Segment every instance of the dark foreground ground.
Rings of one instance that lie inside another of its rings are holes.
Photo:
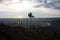
[[[20,27],[15,27],[17,26],[13,27],[8,25],[0,25],[0,40],[60,40],[60,30],[56,30],[52,28],[25,28],[18,26]]]

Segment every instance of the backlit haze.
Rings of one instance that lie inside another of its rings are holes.
[[[59,0],[0,0],[0,18],[28,18],[28,13],[32,12],[32,13],[35,17],[36,18],[49,18],[60,17],[60,4]],[[52,4],[53,4],[53,5],[52,6]]]

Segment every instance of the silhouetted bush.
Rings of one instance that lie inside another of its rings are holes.
[[[4,26],[4,23],[2,21],[0,25],[3,26]]]

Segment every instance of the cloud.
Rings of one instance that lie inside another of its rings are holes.
[[[4,5],[0,4],[0,18],[15,18],[20,16],[24,17],[28,17],[28,13],[31,12],[32,12],[34,16],[39,18],[42,17],[60,17],[60,10],[54,9],[50,7],[49,8],[44,6],[43,8],[41,4],[41,7],[39,4],[41,3],[37,2],[32,4],[36,5],[34,6],[39,5],[36,9],[36,7],[34,7],[30,9],[20,11],[22,10],[16,10]],[[47,4],[50,5],[52,4]]]
[[[60,16],[60,10],[53,9],[49,8],[45,8],[44,7],[37,9],[41,11],[44,13],[49,16]]]
[[[60,1],[58,0],[45,0],[45,3],[44,0],[42,1],[42,5],[40,1],[40,4],[35,6],[36,8],[43,7],[47,8],[58,9],[59,11],[60,7]]]

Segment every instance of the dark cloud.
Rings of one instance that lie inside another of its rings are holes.
[[[36,5],[35,7],[37,8],[42,7],[51,8],[56,9],[60,9],[60,0],[50,0],[52,2],[47,2],[48,0],[44,0],[46,1],[42,1],[43,4]]]

